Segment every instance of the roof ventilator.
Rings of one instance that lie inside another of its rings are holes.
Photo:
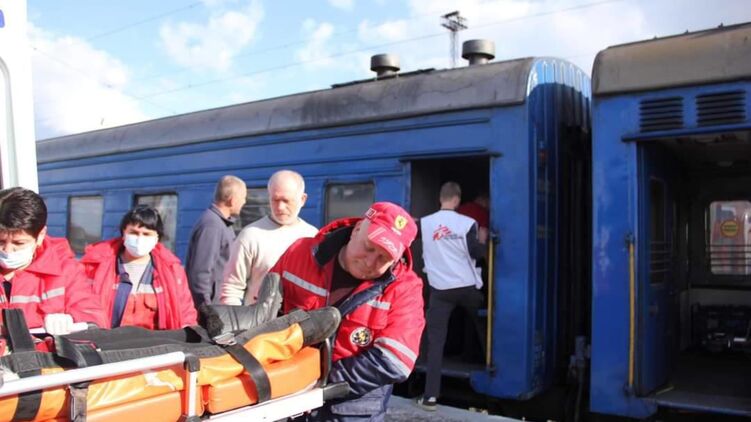
[[[480,39],[479,39],[465,41],[462,45],[462,58],[468,60],[470,66],[486,64],[495,57],[495,45],[493,41]]]
[[[395,77],[400,69],[399,57],[391,54],[379,54],[371,57],[371,64],[370,69],[376,73],[376,79],[381,79],[391,77]]]
[[[745,121],[745,108],[746,104],[745,91],[740,91],[721,92],[696,96],[697,120],[699,126],[709,126],[730,124],[741,123]]]
[[[640,104],[640,132],[650,132],[680,129],[684,126],[683,115],[683,103],[681,97],[672,97],[670,98],[659,98],[646,100],[642,100]]]

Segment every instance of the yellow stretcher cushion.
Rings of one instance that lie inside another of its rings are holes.
[[[305,347],[288,360],[273,363],[265,367],[271,383],[272,397],[275,398],[294,393],[303,389],[315,382],[320,376],[320,354],[317,348]],[[246,373],[236,377],[219,381],[212,385],[204,386],[203,397],[206,410],[212,413],[219,413],[256,403],[258,398],[255,386]]]
[[[271,386],[271,397],[275,398],[302,390],[320,377],[320,361],[318,349],[310,347],[301,349],[303,342],[303,334],[299,324],[293,324],[285,329],[256,336],[244,344],[244,348],[257,358],[267,372]],[[138,417],[143,402],[151,403],[172,398],[159,399],[163,396],[169,396],[175,393],[179,397],[184,388],[185,371],[180,364],[159,370],[147,371],[134,370],[134,373],[93,381],[89,387],[87,398],[87,411],[92,415],[100,411],[128,414]],[[197,380],[198,384],[196,401],[199,415],[204,412],[203,403],[212,404],[208,410],[215,413],[258,402],[255,386],[244,372],[243,366],[227,353],[214,357],[202,358]],[[68,413],[68,396],[66,387],[57,387],[43,392],[36,421],[63,420]],[[0,398],[0,422],[11,422],[19,399],[13,396]],[[42,368],[42,374],[58,372],[63,368]]]

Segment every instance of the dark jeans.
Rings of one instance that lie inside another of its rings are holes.
[[[440,392],[441,378],[441,370],[448,323],[451,313],[455,307],[460,306],[473,322],[483,348],[486,341],[477,312],[483,301],[482,293],[473,286],[443,290],[430,288],[429,306],[427,313],[427,338],[428,342],[427,353],[427,373],[424,397],[438,397]]]
[[[388,404],[393,389],[393,385],[385,385],[358,397],[353,397],[343,400],[334,400],[326,403],[320,408],[313,411],[305,420],[305,422],[381,422],[385,421]]]

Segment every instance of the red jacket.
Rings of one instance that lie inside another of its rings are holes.
[[[197,315],[189,289],[185,272],[178,258],[159,242],[151,253],[154,268],[153,283],[156,297],[158,325],[155,329],[177,329],[197,323]],[[123,238],[115,238],[88,246],[81,261],[85,268],[87,275],[94,280],[94,292],[100,299],[107,318],[107,327],[111,326],[111,317],[118,280],[116,268],[116,255],[122,250]]]
[[[344,316],[336,338],[333,356],[334,363],[330,379],[334,381],[344,380],[349,382],[353,394],[362,395],[381,387],[406,380],[413,368],[418,355],[421,336],[425,323],[423,312],[422,280],[411,270],[411,253],[407,248],[403,257],[392,269],[379,279],[363,281],[338,308]],[[328,305],[328,294],[336,257],[340,249],[348,242],[353,227],[359,219],[343,219],[334,222],[320,230],[316,237],[300,239],[288,248],[271,271],[279,274],[282,278],[284,313],[296,308],[307,310],[319,308]],[[359,293],[373,288],[377,293],[358,306],[352,306]]]
[[[11,308],[22,309],[29,328],[43,327],[44,318],[47,314],[58,313],[70,314],[75,322],[92,322],[103,328],[107,323],[98,301],[92,290],[91,280],[87,278],[81,265],[76,261],[67,239],[45,236],[41,246],[36,250],[34,258],[29,266],[17,272],[11,280],[11,293],[9,303],[4,293],[0,293],[0,309]]]

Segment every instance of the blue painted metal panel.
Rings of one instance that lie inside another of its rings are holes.
[[[654,139],[742,129],[747,130],[751,124],[751,113],[746,112],[746,121],[733,125],[699,127],[696,117],[695,99],[698,95],[739,90],[744,91],[747,98],[751,98],[751,84],[746,82],[702,86],[693,86],[633,94],[596,98],[593,107],[593,251],[592,260],[593,282],[590,407],[594,412],[640,418],[646,417],[656,412],[656,403],[636,395],[658,385],[666,372],[667,360],[660,353],[664,348],[656,338],[659,324],[649,316],[650,306],[661,293],[652,288],[648,281],[649,264],[647,259],[649,247],[647,243],[649,218],[642,203],[648,196],[648,175],[657,174],[669,181],[675,178],[674,169],[667,167],[648,171],[639,180],[638,144],[627,140]],[[640,102],[645,100],[680,96],[683,100],[683,128],[658,132],[640,133]],[[635,338],[635,385],[629,385],[629,261],[626,239],[632,235],[636,243],[637,303],[635,321],[640,330]]]
[[[323,223],[323,198],[326,180],[350,180],[354,174],[376,181],[376,199],[405,203],[403,163],[398,160],[404,156],[441,153],[450,155],[455,151],[488,148],[489,113],[486,109],[441,116],[427,116],[406,121],[377,122],[350,128],[322,129],[249,138],[188,145],[153,151],[141,151],[111,156],[97,157],[42,164],[39,172],[43,180],[42,191],[45,195],[71,194],[84,191],[95,194],[128,192],[127,198],[121,198],[117,206],[105,200],[104,236],[116,235],[120,217],[132,206],[134,194],[173,192],[178,194],[178,214],[176,248],[177,256],[184,256],[191,228],[198,215],[209,203],[215,181],[224,174],[234,174],[246,180],[249,185],[264,186],[271,173],[280,168],[292,168],[305,175],[309,197],[307,206],[302,211],[303,218],[318,226]],[[139,170],[137,178],[132,170],[137,162]],[[464,139],[458,146],[454,139]]]
[[[627,238],[639,236],[636,230],[637,199],[635,191],[636,169],[636,147],[634,143],[621,142],[622,134],[633,128],[634,121],[623,117],[623,110],[633,110],[633,99],[618,97],[594,101],[593,108],[593,265],[592,273],[593,283],[591,365],[591,410],[599,413],[644,417],[654,412],[656,407],[643,403],[632,395],[627,384],[629,368],[629,254]]]
[[[495,277],[492,355],[495,370],[472,374],[471,383],[476,390],[495,397],[519,399],[527,399],[549,387],[553,379],[557,305],[555,294],[558,280],[555,272],[558,256],[553,250],[557,242],[556,219],[558,210],[554,195],[557,171],[556,160],[560,140],[559,127],[564,124],[585,127],[588,123],[589,97],[589,80],[581,71],[567,63],[551,59],[536,60],[528,79],[528,99],[524,107],[508,110],[494,119],[498,126],[498,144],[503,157],[491,160],[491,230],[501,235],[495,258]]]

